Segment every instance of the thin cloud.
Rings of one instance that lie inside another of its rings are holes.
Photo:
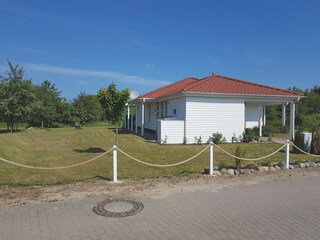
[[[72,76],[84,77],[88,77],[101,78],[106,79],[111,81],[128,83],[132,84],[145,85],[149,86],[158,87],[172,83],[167,81],[148,79],[143,78],[122,73],[110,71],[97,71],[84,69],[74,68],[69,68],[53,66],[44,65],[40,64],[26,63],[22,63],[25,69],[28,69],[34,71],[56,74]]]

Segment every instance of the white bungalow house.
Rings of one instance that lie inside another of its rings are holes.
[[[259,127],[260,131],[260,136],[262,136],[262,127],[266,122],[266,114],[265,107],[269,105],[282,105],[282,124],[284,127],[286,120],[286,106],[290,105],[290,135],[292,139],[294,138],[295,106],[295,102],[302,98],[303,94],[258,84],[235,79],[214,74],[210,76],[200,79],[190,77],[141,95],[137,98],[128,102],[128,120],[126,126],[128,130],[134,131],[144,136],[146,131],[156,133],[159,144],[166,140],[166,144],[181,144],[185,138],[188,143],[194,143],[195,137],[201,137],[205,143],[213,133],[218,132],[223,134],[227,141],[231,141],[233,135],[238,136],[242,134],[246,128]],[[135,125],[132,120],[129,124],[129,118],[132,107],[136,107],[135,116]]]

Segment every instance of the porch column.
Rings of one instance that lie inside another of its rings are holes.
[[[141,106],[142,110],[141,108],[141,136],[144,136],[144,115],[145,115],[144,111],[144,107],[145,99],[143,99]]]
[[[263,106],[261,103],[259,110],[260,110],[259,123],[259,137],[262,137],[262,132],[263,118]]]
[[[282,127],[285,127],[286,123],[286,105],[282,105]]]
[[[266,106],[263,106],[263,126],[267,125],[266,124]]]
[[[295,102],[291,101],[293,102],[290,102],[290,136],[292,140],[294,140],[295,130]]]
[[[126,129],[129,130],[130,130],[129,126],[130,122],[129,123],[130,119],[130,106],[128,103],[127,110],[127,116]]]
[[[131,124],[130,131],[133,131],[133,115],[131,112]],[[131,108],[134,109],[132,108],[133,106],[132,104]],[[131,111],[132,113],[132,110]]]
[[[138,131],[138,107],[136,104],[136,109],[135,118],[136,122],[135,120],[135,132],[137,135]]]

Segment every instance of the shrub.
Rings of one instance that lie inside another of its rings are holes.
[[[313,133],[313,136],[311,146],[311,152],[314,154],[319,155],[320,153],[320,126],[318,126]]]
[[[243,140],[241,141],[248,143],[248,142],[252,142],[254,140],[258,141],[259,137],[259,128],[255,127],[256,128],[246,128],[243,134]]]
[[[241,148],[240,144],[239,144],[236,149],[235,154],[235,156],[240,157],[241,157],[241,158],[245,156],[246,152],[245,150],[241,149]],[[239,158],[235,158],[236,168],[239,169],[240,169],[241,164],[241,160]]]
[[[200,135],[199,137],[195,136],[194,139],[195,139],[195,143],[201,145],[202,143],[202,138]]]
[[[226,139],[223,135],[222,133],[216,132],[217,133],[213,133],[211,139],[212,142],[216,144],[219,144],[226,143]]]
[[[187,144],[187,138],[186,135],[183,139],[183,140],[182,144],[185,145]]]
[[[225,161],[219,161],[218,165],[218,169],[219,171],[224,168],[227,169],[228,169],[229,166],[227,162]]]

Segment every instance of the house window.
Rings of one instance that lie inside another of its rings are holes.
[[[176,115],[176,109],[173,109],[173,115]]]

